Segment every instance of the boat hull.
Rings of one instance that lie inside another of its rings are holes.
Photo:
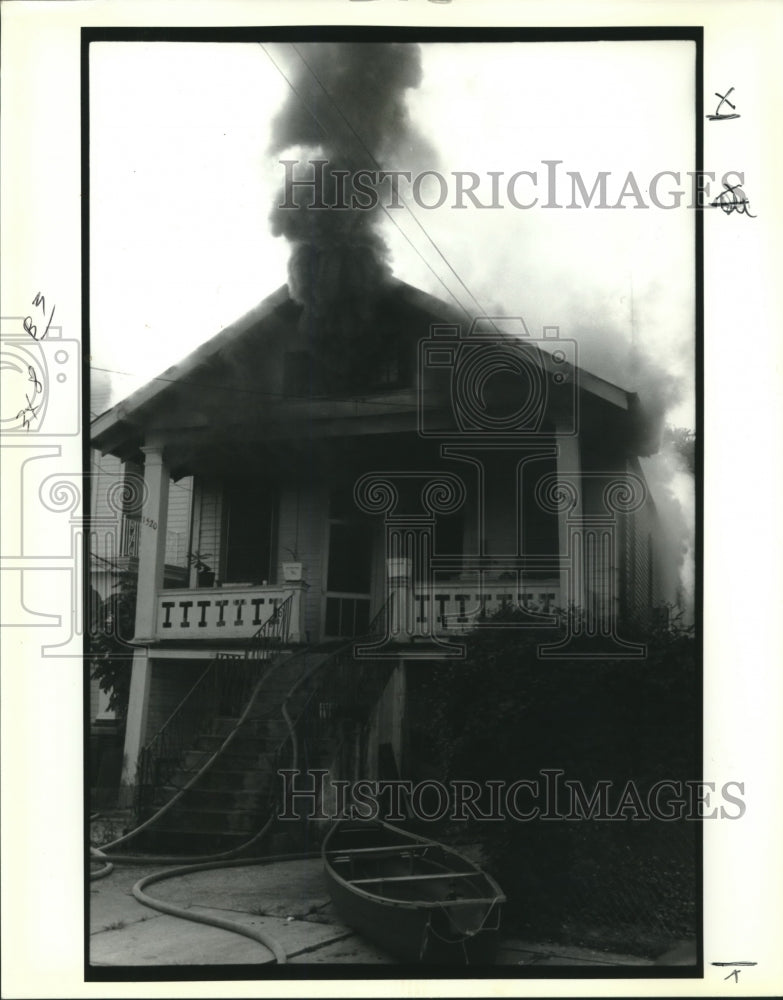
[[[492,965],[497,947],[501,908],[505,898],[496,883],[468,859],[439,843],[415,836],[386,824],[350,824],[342,829],[359,835],[352,838],[342,835],[338,825],[326,839],[323,850],[325,873],[331,898],[340,918],[389,954],[406,963]],[[353,849],[352,842],[363,845]]]

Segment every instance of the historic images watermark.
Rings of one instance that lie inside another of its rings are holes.
[[[720,178],[721,190],[713,201],[716,172],[662,170],[650,176],[637,177],[634,172],[598,171],[589,176],[578,170],[565,170],[563,160],[543,160],[532,170],[478,172],[465,170],[443,172],[432,169],[415,172],[402,170],[338,169],[327,159],[315,158],[307,160],[289,159],[279,161],[285,173],[280,209],[345,211],[405,208],[407,202],[427,211],[442,208],[483,210],[578,209],[700,209],[724,206],[719,200],[729,192],[743,199],[744,171],[728,170]]]
[[[280,820],[314,819],[319,820],[355,819],[400,822],[409,819],[429,822],[478,820],[487,822],[576,821],[586,820],[621,821],[740,819],[746,812],[744,781],[727,781],[718,787],[714,781],[662,779],[644,787],[631,780],[619,785],[609,780],[599,780],[591,785],[565,777],[563,769],[542,767],[535,777],[511,781],[439,780],[374,779],[340,780],[330,778],[328,769],[280,769],[282,810],[276,817]]]

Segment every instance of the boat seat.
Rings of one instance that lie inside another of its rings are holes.
[[[351,880],[349,884],[356,885],[383,882],[401,882],[424,881],[440,879],[474,878],[484,878],[483,874],[479,872],[474,872],[452,873],[439,873],[396,876],[381,876]]]
[[[341,856],[349,857],[358,854],[388,854],[401,855],[413,852],[423,852],[439,845],[432,844],[422,844],[418,845],[404,844],[397,845],[388,845],[380,847],[357,848],[333,849],[326,851],[326,855],[332,859]]]

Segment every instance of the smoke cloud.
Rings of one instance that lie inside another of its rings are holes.
[[[350,206],[352,189],[345,175],[362,170],[392,169],[402,156],[409,163],[432,150],[411,121],[406,102],[406,93],[421,84],[421,52],[417,44],[315,43],[293,46],[282,53],[291,88],[287,99],[272,123],[270,151],[280,157],[288,151],[304,163],[318,157],[324,159],[322,201],[329,205],[344,201]],[[379,229],[380,208],[308,209],[314,198],[312,187],[297,187],[287,195],[280,193],[270,218],[273,235],[285,237],[292,246],[288,266],[289,294],[303,309],[299,330],[324,367],[329,385],[334,389],[349,384],[354,377],[351,360],[358,346],[364,355],[373,349],[370,330],[378,292],[391,273],[388,261],[388,249]],[[308,165],[306,180],[314,176]]]

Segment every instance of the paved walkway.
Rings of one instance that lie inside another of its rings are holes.
[[[394,960],[339,921],[329,899],[319,859],[193,873],[149,886],[148,894],[200,913],[210,914],[263,930],[281,943],[291,963],[396,964]],[[270,961],[271,955],[263,945],[230,932],[163,914],[139,903],[131,894],[131,886],[143,876],[162,870],[160,865],[146,867],[117,865],[111,875],[90,884],[90,961],[93,966],[135,966],[231,964],[244,965]],[[582,948],[506,939],[502,940],[497,965],[574,966],[654,966],[651,960]]]

